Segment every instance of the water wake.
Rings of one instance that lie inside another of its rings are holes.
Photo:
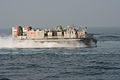
[[[6,36],[8,37],[0,37],[0,49],[3,48],[74,48],[87,47],[84,43],[80,42],[82,43],[75,42],[75,43],[68,44],[67,42],[62,43],[52,42],[45,42],[43,43],[39,42],[35,42],[31,40],[25,40],[23,41],[15,40],[10,36]]]

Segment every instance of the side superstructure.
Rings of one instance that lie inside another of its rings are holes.
[[[63,29],[61,25],[58,26],[54,28],[56,29],[43,29],[45,30],[39,29],[34,29],[31,27],[30,26],[26,27],[16,26],[17,27],[12,27],[12,34],[13,38],[20,39],[21,40],[28,39],[29,41],[29,39],[33,40],[46,39],[76,39],[89,38],[93,38],[93,34],[88,34],[86,27],[85,29],[76,29],[75,27],[67,26],[67,27]]]

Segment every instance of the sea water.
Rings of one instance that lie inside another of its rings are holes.
[[[58,46],[62,46],[59,44],[52,43],[46,44],[37,44],[30,42],[19,43],[15,41],[12,40],[10,36],[4,37],[0,37],[0,80],[120,80],[120,36],[116,34],[109,35],[103,34],[105,35],[99,35],[101,34],[97,35],[96,36],[97,41],[98,39],[97,47],[91,48],[84,48],[84,45],[82,45],[78,47],[76,47],[76,45],[73,45],[74,47],[71,48],[66,45],[67,44],[61,45],[65,47],[64,48],[56,47],[57,48],[52,48],[52,47],[56,45]],[[34,46],[42,46],[41,48],[37,48]],[[43,46],[47,46],[51,47],[51,48],[47,48]]]

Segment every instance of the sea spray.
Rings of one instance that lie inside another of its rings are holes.
[[[56,42],[46,42],[40,43],[42,42],[36,42],[32,40],[16,40],[14,39],[10,36],[6,36],[4,37],[0,37],[0,48],[75,48],[82,47],[86,47],[86,45],[85,44],[81,42],[81,43],[76,42],[68,44],[67,42],[60,43]]]

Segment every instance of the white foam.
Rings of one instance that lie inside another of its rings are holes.
[[[10,36],[6,36],[8,37],[0,37],[0,48],[59,48],[57,47],[62,48],[69,48],[67,47],[72,48],[85,47],[87,46],[83,43],[77,43],[79,42],[69,44],[66,42],[62,43],[52,42],[43,42],[45,43],[36,42],[29,40],[21,41],[12,39],[12,37]]]

